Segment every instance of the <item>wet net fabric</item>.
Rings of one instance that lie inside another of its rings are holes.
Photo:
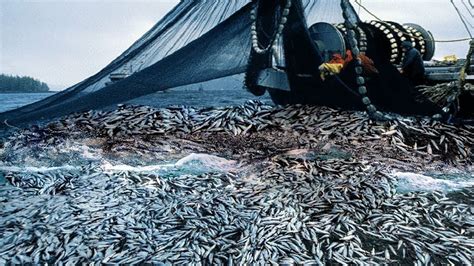
[[[10,118],[26,113],[34,111],[45,107],[66,102],[106,87],[106,83],[110,80],[110,74],[123,72],[126,74],[131,74],[140,70],[160,60],[191,42],[205,33],[227,18],[241,8],[247,1],[201,1],[183,0],[151,29],[122,54],[98,73],[75,85],[46,99],[7,113]],[[219,6],[214,5],[217,2],[222,2]],[[210,17],[214,17],[212,21],[207,20]],[[0,114],[0,118],[6,116]]]
[[[306,21],[309,27],[313,24],[318,22],[335,23],[343,23],[344,19],[342,11],[339,0],[302,0],[302,4],[305,11]],[[354,10],[351,11],[355,14]]]
[[[121,55],[97,74],[66,90],[41,101],[0,115],[1,122],[7,120],[13,124],[17,124],[56,117],[74,112],[100,108],[123,102],[159,91],[175,87],[192,84],[245,72],[251,46],[250,29],[251,23],[249,14],[252,7],[251,1],[245,0],[221,1],[182,1],[165,17]],[[304,9],[308,25],[318,22],[340,23],[344,21],[339,1],[331,0],[301,0]],[[106,85],[112,73],[123,73],[131,76],[111,85]]]

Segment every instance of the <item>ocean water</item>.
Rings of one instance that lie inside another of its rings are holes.
[[[239,105],[244,103],[249,100],[260,100],[271,105],[271,100],[269,96],[265,95],[261,97],[257,97],[242,88],[237,87],[229,89],[202,89],[195,87],[193,88],[184,88],[172,89],[162,92],[157,93],[132,100],[126,103],[137,105],[147,105],[161,108],[173,105],[183,105],[201,107]],[[0,113],[7,111],[41,100],[54,94],[55,93],[0,93]]]
[[[0,146],[0,161],[0,188],[6,188],[10,186],[5,177],[6,173],[13,173],[13,180],[17,175],[27,179],[39,175],[46,179],[44,188],[56,184],[55,180],[49,182],[47,178],[62,175],[92,180],[91,184],[98,184],[104,180],[111,181],[111,177],[116,178],[125,175],[130,178],[128,186],[123,184],[123,193],[127,190],[134,192],[133,180],[138,179],[141,183],[136,191],[141,194],[147,194],[159,187],[152,179],[163,180],[164,187],[168,186],[171,194],[176,189],[168,185],[168,181],[202,175],[225,174],[242,176],[251,178],[257,168],[249,167],[248,163],[230,159],[224,154],[211,155],[206,149],[192,152],[182,147],[174,149],[164,147],[156,150],[149,146],[152,155],[140,155],[140,150],[129,149],[126,141],[114,147],[112,154],[103,149],[103,144],[95,138],[86,140],[78,139],[68,139],[52,145],[46,145],[41,148],[24,147],[11,152],[8,145]],[[467,189],[474,187],[474,175],[470,173],[453,172],[445,173],[430,173],[421,171],[416,173],[404,172],[392,172],[398,181],[396,187],[397,197],[407,193],[421,191],[425,192],[440,191],[457,202],[472,205],[472,200]],[[172,90],[130,101],[129,104],[150,105],[157,107],[166,107],[172,105],[184,105],[201,107],[239,105],[248,100],[257,99],[269,103],[271,102],[268,96],[258,98],[242,90],[188,90]],[[6,208],[20,208],[16,206],[32,206],[32,212],[39,208],[63,202],[69,196],[31,195],[16,201],[17,205],[5,203]],[[82,194],[78,193],[67,199],[73,202],[86,197],[91,210],[95,210],[103,195],[122,188],[111,186],[94,188],[89,192],[89,186],[82,186]],[[104,211],[104,223],[119,216],[125,216],[130,204],[141,212],[148,208],[133,202],[130,195],[129,202],[122,202],[124,206],[112,207],[107,210],[111,215]],[[11,225],[3,221],[18,215],[25,227],[22,227],[19,235],[41,232],[40,226],[20,216],[22,211],[16,212],[0,220],[0,224]],[[15,102],[17,106],[39,99],[39,95],[17,94],[17,98],[11,95],[0,95],[0,99],[9,104]],[[383,241],[368,238],[365,244],[373,246],[372,250],[387,250]],[[351,154],[333,148],[326,156],[338,158],[350,158]],[[196,190],[193,195],[206,204],[210,194]],[[5,200],[9,194],[0,194],[0,206]],[[60,217],[68,217],[73,214],[58,211]],[[10,238],[0,236],[0,242],[8,243]],[[313,154],[314,158],[325,159],[324,155]],[[172,183],[174,185],[193,187],[186,184]],[[94,211],[94,220],[97,214],[102,214],[102,208],[101,211]],[[432,229],[427,225],[419,226],[424,229]],[[62,232],[57,231],[58,239],[61,239]],[[409,261],[398,261],[402,266]],[[110,177],[101,176],[100,172],[111,176]],[[234,185],[223,183],[231,189]],[[43,194],[43,188],[37,192]],[[76,207],[84,205],[74,203]],[[90,168],[97,172],[90,173]],[[81,228],[76,231],[82,234]],[[117,199],[108,198],[112,202]],[[126,224],[131,227],[135,223]],[[53,214],[61,208],[56,208]],[[103,241],[97,238],[93,241]],[[294,156],[299,153],[293,151]],[[47,198],[49,201],[40,201]],[[45,235],[54,233],[43,233]]]
[[[121,164],[113,165],[107,162],[102,162],[103,158],[99,152],[91,150],[87,147],[77,146],[72,146],[70,149],[70,154],[77,154],[74,160],[79,164],[75,165],[70,165],[52,166],[50,162],[38,165],[7,166],[2,162],[0,162],[0,184],[5,183],[5,179],[3,175],[6,172],[16,172],[31,173],[68,170],[72,170],[77,168],[83,163],[100,161],[105,171],[117,171],[121,169],[127,169],[131,171],[156,171],[160,172],[164,171],[171,174],[201,172],[220,163],[218,158],[210,157],[203,155],[189,155],[192,157],[185,157],[179,161],[170,161],[170,164],[160,164],[155,166],[145,167],[137,167],[133,165],[127,165]],[[232,106],[240,105],[249,100],[259,100],[268,104],[273,104],[268,94],[258,98],[239,86],[233,85],[226,89],[209,88],[197,87],[195,86],[172,89],[135,99],[128,102],[125,104],[152,106],[158,108],[163,108],[178,105],[201,107]],[[8,94],[0,94],[0,112],[5,112],[40,100],[55,94],[53,93],[10,93]],[[61,159],[55,158],[60,161]]]
[[[104,171],[159,172],[165,172],[173,174],[184,173],[200,172],[225,166],[230,167],[229,162],[223,162],[221,158],[210,156],[193,154],[176,161],[171,160],[167,163],[161,163],[144,167],[131,164],[111,163],[104,160],[99,152],[74,146],[70,150],[71,154],[77,153],[75,160],[79,165],[63,165],[59,167],[55,165],[27,166],[8,166],[0,162],[0,184],[5,182],[4,178],[1,173],[10,171],[17,172],[45,172],[59,170],[70,170],[78,167],[85,162],[100,162]],[[167,90],[132,100],[126,103],[136,105],[147,105],[162,108],[177,105],[183,105],[199,107],[233,106],[242,104],[249,100],[259,100],[272,105],[271,99],[267,94],[261,97],[256,97],[242,88],[222,89],[194,87]],[[442,191],[446,192],[455,191],[474,186],[474,174],[470,173],[437,174],[429,173],[410,173],[398,172],[393,174],[398,180],[397,192],[402,193],[414,191]],[[0,94],[0,112],[11,110],[37,101],[52,95],[54,93],[11,93],[9,94]]]
[[[196,87],[191,88],[181,88],[173,89],[149,95],[129,101],[127,104],[152,106],[162,108],[174,105],[182,105],[200,107],[231,106],[241,105],[242,104],[249,100],[259,100],[271,105],[272,102],[268,94],[260,97],[255,96],[241,87],[237,87],[226,89],[207,89]]]
[[[442,173],[444,174],[436,173],[416,173],[398,172],[393,174],[398,180],[397,190],[399,193],[403,193],[415,191],[423,191],[428,192],[433,191],[454,192],[470,187],[474,187],[474,173]]]
[[[109,161],[103,158],[99,155],[95,156],[96,160],[92,160],[86,153],[78,153],[76,157],[76,164],[71,163],[60,166],[28,166],[22,165],[14,166],[6,165],[0,161],[0,185],[6,182],[4,174],[8,172],[28,174],[46,174],[54,172],[69,171],[81,171],[81,166],[86,165],[92,162],[96,163],[96,167],[100,168],[104,173],[113,173],[128,172],[142,174],[146,173],[151,174],[157,174],[161,176],[168,177],[178,176],[187,174],[192,175],[198,175],[213,172],[226,172],[238,169],[237,162],[216,156],[207,154],[200,154],[192,153],[177,160],[171,160],[157,164],[148,165],[144,166],[127,164],[120,162]]]
[[[41,100],[54,94],[54,92],[52,93],[0,93],[0,112],[3,112],[15,109],[22,106]]]

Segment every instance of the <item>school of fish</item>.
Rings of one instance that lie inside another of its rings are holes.
[[[415,191],[403,193],[397,191],[397,178],[392,174],[394,170],[414,171],[473,171],[474,127],[466,125],[456,126],[421,118],[399,118],[386,122],[373,122],[365,113],[335,110],[327,107],[299,106],[274,107],[255,101],[250,101],[240,106],[202,109],[181,106],[159,109],[150,107],[120,105],[112,111],[92,111],[74,114],[48,124],[15,131],[0,144],[0,173],[6,181],[0,188],[0,264],[45,264],[71,265],[80,263],[115,264],[267,265],[325,265],[329,264],[356,265],[400,264],[429,265],[472,265],[474,241],[474,187],[466,187],[455,194],[439,191]],[[146,166],[178,160],[188,154],[213,154],[229,161],[229,166],[197,172],[162,171]],[[116,167],[121,164],[140,166],[142,170]]]

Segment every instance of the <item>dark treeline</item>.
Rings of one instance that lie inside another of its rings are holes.
[[[30,77],[23,77],[0,74],[0,93],[26,92],[48,92],[50,87],[45,83]]]

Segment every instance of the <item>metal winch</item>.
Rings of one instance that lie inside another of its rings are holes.
[[[378,36],[378,45],[382,44],[385,51],[387,51],[387,56],[391,63],[397,65],[401,63],[404,55],[401,44],[405,41],[411,41],[414,47],[419,50],[422,55],[424,61],[428,61],[433,58],[435,51],[435,42],[432,34],[421,26],[411,23],[404,24],[388,21],[367,21],[359,24],[356,32],[359,43],[360,53],[364,53],[368,50],[367,35]],[[309,29],[311,36],[316,46],[325,60],[330,59],[333,53],[338,53],[344,56],[347,45],[347,41],[344,36],[347,36],[347,30],[344,24],[331,24],[323,22],[319,22],[311,26]]]

